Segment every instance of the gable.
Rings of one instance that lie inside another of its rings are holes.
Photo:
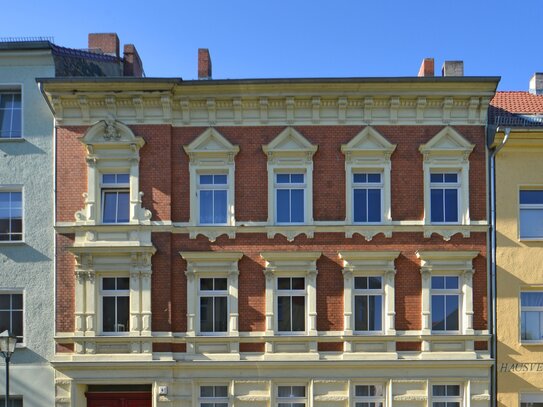
[[[236,153],[239,151],[239,147],[232,144],[214,128],[209,128],[188,145],[183,147],[187,154],[212,152],[210,153]]]
[[[353,153],[361,155],[366,154],[386,154],[390,155],[395,149],[396,145],[392,144],[371,126],[368,126],[359,133],[348,143],[341,146],[341,150],[344,154]]]
[[[422,153],[446,154],[445,155],[470,153],[475,146],[468,141],[459,133],[451,127],[445,127],[430,140],[427,143],[420,146],[419,149]]]
[[[312,153],[317,152],[318,146],[312,144],[302,135],[298,131],[291,127],[287,127],[268,144],[263,146],[263,150],[266,154],[273,153]]]

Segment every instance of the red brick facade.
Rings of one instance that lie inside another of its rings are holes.
[[[201,236],[192,240],[184,233],[152,232],[152,241],[157,250],[152,259],[152,331],[183,332],[187,331],[186,264],[179,251],[239,251],[245,255],[239,262],[239,331],[265,331],[265,278],[263,272],[265,265],[260,253],[266,251],[321,251],[322,255],[317,262],[317,331],[343,331],[343,284],[342,265],[337,252],[345,250],[388,250],[402,252],[396,261],[395,292],[396,330],[421,330],[421,284],[420,261],[416,256],[416,251],[473,250],[481,253],[474,261],[473,293],[474,313],[474,329],[487,329],[486,233],[472,233],[468,239],[457,234],[446,243],[440,235],[424,238],[422,232],[395,232],[391,239],[379,234],[369,242],[358,235],[347,239],[343,233],[323,233],[317,231],[313,239],[300,235],[291,243],[279,235],[269,240],[265,233],[238,233],[234,240],[222,235],[214,243]],[[168,125],[138,125],[130,127],[136,135],[144,138],[146,143],[140,152],[140,189],[143,193],[143,207],[152,211],[152,221],[188,222],[190,209],[189,178],[189,160],[183,149],[206,129],[198,127],[172,127]],[[345,221],[345,158],[340,149],[364,128],[359,126],[296,126],[297,130],[318,149],[313,158],[313,208],[315,221]],[[235,209],[237,221],[267,221],[267,158],[261,149],[282,131],[283,127],[257,127],[219,127],[218,131],[240,150],[235,159]],[[424,211],[423,194],[423,158],[418,148],[441,130],[441,126],[375,126],[376,130],[397,147],[391,158],[392,220],[422,220]],[[72,222],[76,211],[83,207],[83,194],[86,190],[86,152],[78,138],[84,135],[85,127],[60,127],[57,133],[57,179],[56,214],[58,222]],[[73,243],[74,235],[57,235],[57,332],[74,331],[74,257],[65,249]],[[472,220],[486,220],[486,169],[483,128],[479,126],[454,127],[464,137],[476,146],[470,157],[470,216]],[[319,349],[340,352],[343,344],[321,343]],[[246,344],[243,349],[260,349],[262,344]],[[155,349],[171,349],[169,344],[155,344]],[[405,350],[416,350],[414,344],[404,344]]]

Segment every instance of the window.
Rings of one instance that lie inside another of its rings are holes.
[[[520,407],[543,407],[543,395],[535,393],[531,394],[521,394],[520,398],[521,402]]]
[[[190,238],[196,238],[200,234],[213,241],[222,234],[226,234],[231,238],[235,238],[235,229],[227,226],[236,226],[235,213],[235,157],[239,151],[239,147],[232,144],[214,128],[209,127],[189,144],[183,147],[189,158],[190,207],[189,234]]]
[[[431,287],[432,291],[431,298],[432,331],[459,331],[459,318],[460,314],[459,309],[460,303],[459,276],[432,276]]]
[[[6,330],[17,336],[17,342],[22,344],[23,340],[23,293],[0,293],[0,333]]]
[[[301,277],[281,277],[277,279],[277,315],[278,331],[285,332],[298,332],[305,331],[305,278]]]
[[[520,203],[520,238],[543,238],[543,190],[521,190],[519,199]]]
[[[383,186],[381,173],[353,173],[353,219],[355,223],[379,223],[382,219],[382,192]]]
[[[272,238],[277,234],[283,234],[290,242],[299,234],[304,234],[309,238],[313,237],[314,232],[313,228],[288,228],[289,225],[313,225],[313,156],[318,148],[292,127],[287,127],[268,144],[262,146],[263,150],[267,157],[268,189],[268,237]]]
[[[22,241],[23,237],[22,228],[23,224],[22,213],[22,192],[18,191],[0,191],[0,241]]]
[[[462,398],[460,385],[432,385],[432,407],[460,407],[462,404]]]
[[[355,331],[362,331],[367,332],[378,331],[382,331],[383,297],[383,280],[381,276],[373,276],[355,277],[354,288],[355,327]]]
[[[227,174],[200,174],[198,186],[199,192],[199,208],[200,224],[227,224],[227,214],[228,210],[227,205],[228,199]]]
[[[460,187],[458,173],[430,173],[430,180],[431,206],[431,223],[456,223],[459,219],[459,189]]]
[[[305,191],[305,174],[301,173],[278,173],[276,176],[275,191],[276,189],[276,200],[277,216],[276,218],[278,223],[304,223],[305,218],[304,213]]]
[[[129,221],[129,174],[102,174],[102,191],[103,213],[103,223],[125,223]]]
[[[384,386],[380,385],[355,385],[354,407],[384,407]]]
[[[205,386],[200,386],[200,390],[199,407],[229,407],[228,390],[227,386],[217,386],[207,385]]]
[[[530,291],[521,293],[521,340],[526,341],[541,341],[543,338],[543,292]]]
[[[9,139],[12,138],[22,138],[22,116],[21,93],[20,91],[10,91],[8,92],[0,92],[0,139],[5,138]]]
[[[23,407],[23,401],[22,397],[12,396],[10,395],[8,407]],[[0,406],[5,406],[5,397],[0,397]]]
[[[277,386],[277,407],[305,407],[307,399],[306,396],[306,386]]]
[[[101,279],[102,285],[101,289],[102,309],[102,331],[105,333],[119,333],[129,331],[129,277],[105,277]]]
[[[200,332],[204,333],[223,332],[227,332],[227,324],[228,312],[227,301],[228,295],[227,286],[227,278],[200,278],[199,294],[200,296]]]

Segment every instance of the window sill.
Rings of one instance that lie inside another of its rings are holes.
[[[543,346],[543,338],[542,340],[536,341],[522,341],[520,342],[521,346]]]
[[[22,245],[26,245],[26,242],[23,240],[19,241],[0,241],[0,245],[15,245],[13,246]]]
[[[520,237],[519,240],[521,242],[525,241],[528,242],[543,242],[543,236],[539,237]]]
[[[13,142],[15,143],[22,142],[26,142],[27,140],[26,138],[22,137],[18,138],[0,138],[0,143],[5,143],[3,142],[9,143]]]

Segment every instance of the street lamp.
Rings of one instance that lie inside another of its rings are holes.
[[[17,341],[17,337],[12,334],[6,330],[0,334],[0,353],[5,360],[6,368],[6,388],[5,407],[9,407],[9,364],[12,354],[14,353]]]

